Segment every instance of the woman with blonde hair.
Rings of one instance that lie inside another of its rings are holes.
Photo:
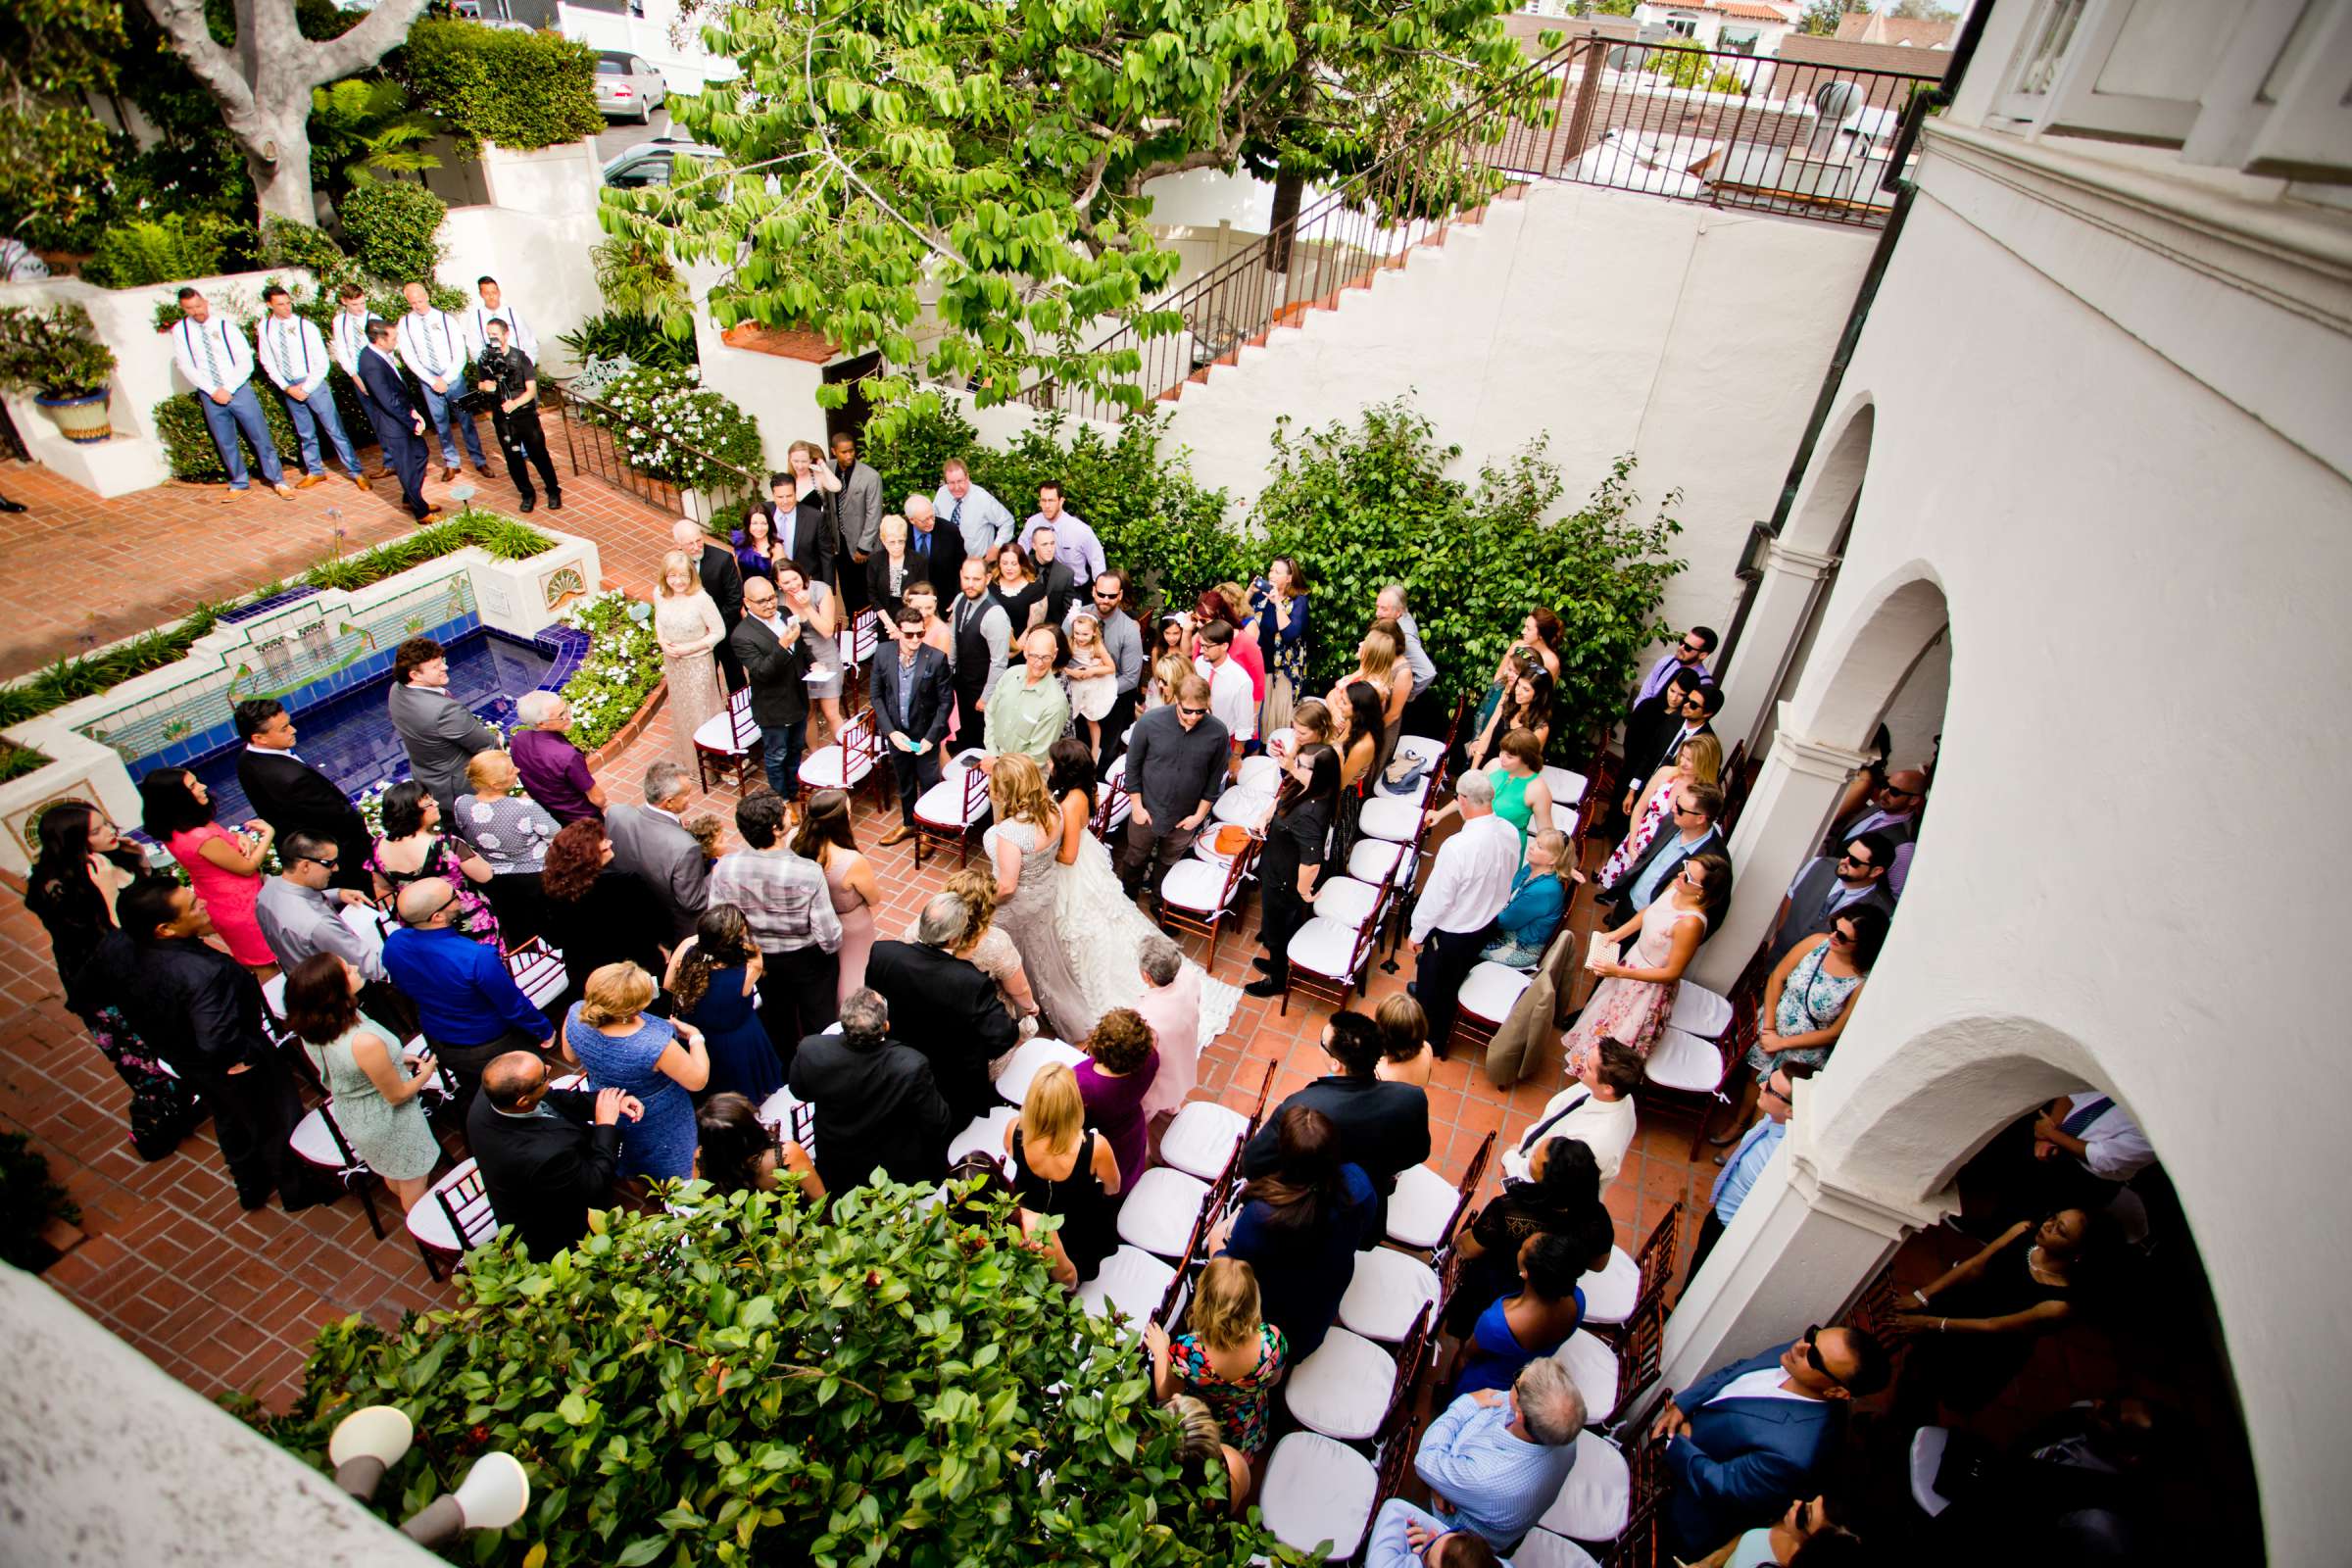
[[[1057,1061],[1041,1070],[1030,1084],[1017,1120],[1006,1129],[1005,1142],[1023,1233],[1051,1258],[1054,1280],[1070,1290],[1094,1274],[1118,1244],[1115,1225],[1120,1181],[1117,1163],[1108,1141],[1086,1128],[1084,1100],[1072,1068]],[[1057,1232],[1039,1235],[1039,1221],[1056,1215],[1062,1222]]]
[[[1091,1027],[1099,1009],[1091,1009],[1056,930],[1055,906],[1063,826],[1061,813],[1034,759],[1009,752],[995,758],[990,776],[990,801],[997,820],[983,835],[983,848],[996,874],[997,922],[1016,947],[1035,998],[1047,1019],[1065,1036],[1082,1035]]]
[[[996,874],[985,865],[967,865],[950,874],[943,888],[962,900],[968,912],[965,931],[949,950],[952,956],[970,961],[995,982],[1005,1005],[1024,1035],[1034,1033],[1038,1006],[1015,944],[995,921],[998,905]],[[904,941],[916,942],[921,921],[919,911],[901,934]],[[992,1063],[991,1080],[1002,1070],[1004,1057]]]
[[[562,1036],[563,1056],[585,1071],[592,1091],[617,1087],[643,1103],[642,1118],[621,1126],[620,1174],[664,1179],[691,1176],[697,1138],[694,1095],[710,1082],[710,1059],[701,1033],[691,1025],[645,1014],[658,992],[653,976],[633,962],[622,961],[602,966],[589,975],[583,998],[567,1014]]]
[[[1205,1488],[1209,1477],[1221,1471],[1225,1479],[1225,1513],[1240,1518],[1254,1482],[1248,1457],[1223,1439],[1223,1429],[1205,1402],[1194,1395],[1176,1394],[1164,1400],[1161,1407],[1176,1419],[1179,1435],[1178,1460],[1185,1482],[1196,1489]]]
[[[662,556],[654,602],[653,624],[662,657],[669,711],[670,757],[691,770],[697,766],[692,736],[705,721],[723,710],[727,699],[712,653],[725,639],[726,629],[717,608],[701,584],[697,564],[682,551],[673,550]]]
[[[1151,666],[1151,678],[1147,683],[1142,711],[1148,711],[1174,703],[1183,680],[1195,673],[1195,666],[1189,658],[1179,653],[1169,652],[1161,655]]]
[[[878,524],[879,547],[864,564],[870,603],[882,614],[886,626],[895,626],[897,613],[903,603],[904,589],[908,582],[922,579],[925,568],[909,559],[909,526],[904,516],[895,514],[883,516]]]
[[[1597,886],[1613,886],[1642,855],[1663,823],[1668,821],[1678,786],[1688,783],[1718,783],[1723,754],[1719,740],[1712,734],[1699,734],[1683,742],[1673,765],[1655,770],[1632,815],[1630,831],[1611,854],[1598,875]]]
[[[844,667],[839,639],[839,604],[831,588],[820,579],[811,579],[799,564],[787,562],[777,564],[775,582],[781,612],[800,617],[810,653],[810,663],[806,678],[807,696],[816,705],[828,727],[829,736],[839,737],[843,722],[840,701],[844,680]]]
[[[1566,878],[1569,836],[1554,828],[1545,828],[1527,839],[1524,863],[1515,874],[1505,907],[1494,917],[1498,935],[1482,950],[1480,958],[1524,971],[1535,970],[1565,916],[1569,885]]]
[[[1164,1400],[1180,1393],[1191,1393],[1206,1403],[1229,1438],[1253,1464],[1268,1443],[1272,1393],[1287,1368],[1286,1345],[1281,1331],[1263,1320],[1258,1283],[1249,1263],[1222,1255],[1208,1261],[1197,1282],[1190,1312],[1191,1331],[1172,1340],[1156,1323],[1146,1325],[1146,1342],[1153,1368],[1154,1397]]]
[[[1335,684],[1327,700],[1336,705],[1347,702],[1347,688],[1357,680],[1371,684],[1381,703],[1382,734],[1374,764],[1376,769],[1386,769],[1401,731],[1402,712],[1410,698],[1410,669],[1403,660],[1403,640],[1394,622],[1376,620],[1358,646],[1358,667]]]

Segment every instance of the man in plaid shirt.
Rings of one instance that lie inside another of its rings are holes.
[[[844,933],[820,866],[787,847],[790,809],[783,796],[763,790],[743,798],[736,809],[736,825],[748,848],[721,857],[710,869],[709,905],[732,904],[741,908],[763,960],[759,985],[763,1025],[787,1073],[800,1041],[828,1027],[837,1017],[838,951]]]

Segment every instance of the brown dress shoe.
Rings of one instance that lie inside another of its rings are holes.
[[[323,471],[308,474],[296,484],[295,489],[306,490],[326,482],[329,475]]]
[[[893,827],[878,840],[878,847],[891,847],[906,841],[913,836],[911,829],[902,823]]]
[[[441,520],[444,514],[439,506],[429,507],[425,514],[416,519],[417,525],[421,527],[430,525]]]
[[[368,477],[364,474],[355,474],[350,477],[354,486],[365,493],[371,489]]]
[[[439,481],[445,484],[454,482],[457,477],[457,470],[449,466],[444,466],[439,469],[438,476]]]

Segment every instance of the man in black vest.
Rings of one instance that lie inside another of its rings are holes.
[[[891,646],[876,651],[870,684],[876,729],[883,737],[896,781],[903,823],[880,838],[880,848],[905,842],[915,830],[914,807],[922,792],[941,781],[940,750],[953,709],[953,689],[946,656],[923,642],[923,612],[905,605],[898,613]]]
[[[365,819],[340,788],[294,753],[295,727],[281,703],[269,699],[249,699],[234,706],[234,723],[247,748],[237,760],[237,780],[255,813],[270,825],[280,846],[296,831],[308,831],[333,840],[340,855],[330,885],[372,893],[372,879],[365,864],[372,843]]]
[[[683,517],[672,525],[673,546],[695,563],[700,584],[718,609],[725,633],[716,650],[730,692],[746,685],[745,669],[732,636],[744,616],[745,586],[738,562],[730,550],[710,538],[698,525]]]
[[[979,559],[965,558],[959,565],[958,592],[946,614],[955,637],[954,683],[959,736],[965,744],[976,744],[984,728],[985,704],[1010,662],[1012,629],[1006,610],[989,589],[987,565]]]

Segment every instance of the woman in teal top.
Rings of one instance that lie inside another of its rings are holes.
[[[1531,730],[1515,729],[1503,738],[1498,756],[1485,769],[1494,784],[1494,814],[1511,823],[1519,831],[1523,845],[1531,832],[1552,827],[1553,799],[1542,777],[1543,760],[1542,744]],[[1458,801],[1432,816],[1431,828],[1459,813]]]
[[[1792,1502],[1783,1519],[1771,1526],[1751,1529],[1715,1553],[1697,1563],[1693,1568],[1782,1568],[1797,1562],[1800,1549],[1817,1540],[1842,1543],[1860,1556],[1861,1541],[1832,1514],[1836,1504],[1825,1494]],[[1826,1548],[1818,1553],[1808,1553],[1805,1560],[1831,1561],[1832,1553]]]
[[[1536,833],[1526,846],[1526,862],[1515,875],[1508,903],[1495,919],[1500,934],[1482,951],[1480,957],[1517,969],[1533,971],[1561,924],[1567,906],[1567,890],[1561,874],[1569,844],[1568,835],[1548,827]]]

